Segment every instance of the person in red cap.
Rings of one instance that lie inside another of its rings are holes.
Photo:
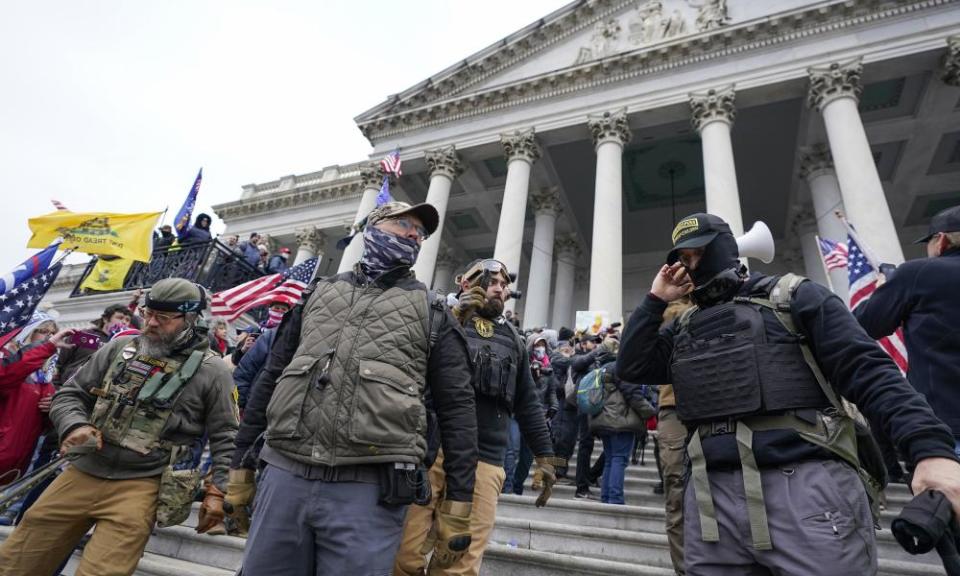
[[[275,254],[269,260],[266,270],[268,274],[285,273],[289,268],[289,262],[291,251],[289,248],[283,247]]]

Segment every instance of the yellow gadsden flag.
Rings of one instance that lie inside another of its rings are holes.
[[[99,258],[91,271],[81,284],[80,287],[81,291],[114,291],[121,290],[125,279],[133,263],[133,260],[122,258]]]
[[[91,254],[110,255],[145,262],[150,260],[152,248],[152,232],[162,212],[130,214],[96,213],[76,213],[58,210],[52,213],[29,219],[28,224],[33,233],[27,247],[45,247],[58,237],[64,238],[59,249],[72,249],[76,251]]]

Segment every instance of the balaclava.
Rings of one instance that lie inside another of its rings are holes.
[[[381,230],[373,226],[366,226],[363,231],[364,251],[360,261],[361,270],[371,279],[378,277],[388,270],[401,266],[412,267],[416,261],[420,250],[420,246],[417,241],[392,234]]]

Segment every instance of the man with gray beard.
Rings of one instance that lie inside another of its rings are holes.
[[[238,425],[230,375],[224,362],[208,348],[207,328],[199,316],[207,302],[201,287],[183,279],[164,279],[153,286],[140,313],[145,325],[140,336],[118,337],[99,350],[54,397],[49,414],[61,438],[61,454],[75,453],[78,447],[87,447],[40,497],[11,536],[0,547],[0,576],[51,574],[93,524],[97,526],[76,569],[77,576],[133,574],[155,523],[159,526],[177,525],[187,519],[200,474],[195,470],[177,470],[178,457],[190,458],[190,446],[206,432],[213,457],[213,482],[207,486],[197,528],[201,534],[223,520],[223,500],[230,457]]]

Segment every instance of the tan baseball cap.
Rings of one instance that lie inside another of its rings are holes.
[[[423,224],[428,234],[433,234],[437,229],[439,225],[439,215],[435,207],[428,203],[424,203],[413,205],[404,202],[394,201],[382,205],[376,208],[368,214],[367,225],[373,225],[383,220],[409,214],[417,216]]]

